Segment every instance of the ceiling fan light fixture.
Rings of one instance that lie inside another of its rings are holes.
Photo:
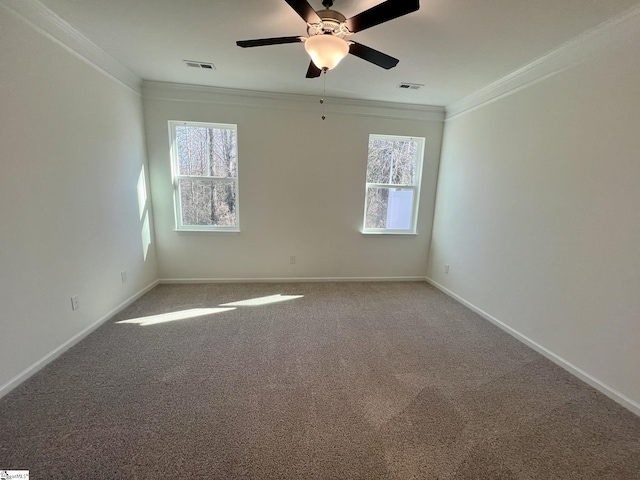
[[[320,34],[308,38],[305,42],[305,49],[310,56],[313,62],[318,68],[330,70],[337,66],[340,61],[349,53],[349,44],[342,38],[329,34]]]

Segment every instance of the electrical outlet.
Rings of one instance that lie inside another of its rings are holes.
[[[290,259],[290,264],[295,264],[296,262],[296,256],[291,256]]]
[[[74,311],[79,309],[79,298],[77,295],[71,297],[71,302],[72,310],[74,310]]]
[[[447,274],[449,273],[449,264],[445,264],[444,269],[444,273]]]
[[[122,271],[121,274],[121,279],[122,283],[126,283],[127,281],[127,273],[126,271]]]

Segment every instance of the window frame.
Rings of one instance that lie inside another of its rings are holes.
[[[180,126],[191,126],[201,128],[223,129],[236,131],[236,141],[238,144],[238,129],[236,124],[228,124],[207,122],[179,121],[170,120],[168,123],[170,143],[171,176],[173,195],[175,226],[174,230],[181,232],[220,232],[235,233],[240,232],[239,175],[240,166],[238,153],[235,177],[223,177],[199,175],[185,175],[179,174],[179,168],[177,147],[176,140],[176,128]],[[234,226],[203,225],[184,225],[182,222],[182,201],[180,193],[179,182],[183,179],[188,180],[203,179],[210,180],[216,183],[227,183],[231,180],[234,184],[235,196],[235,211],[236,221]],[[237,147],[239,151],[239,145]]]
[[[367,149],[367,159],[366,168],[368,171],[369,161],[369,145],[371,141],[376,139],[398,141],[417,141],[417,149],[415,162],[414,185],[402,184],[378,183],[368,183],[365,172],[365,192],[363,220],[361,233],[364,235],[417,235],[417,223],[424,157],[426,139],[424,137],[376,134],[370,134],[368,138]],[[366,223],[368,200],[368,193],[370,188],[390,188],[406,190],[411,190],[414,192],[412,205],[411,220],[411,225],[409,229],[367,228]],[[390,170],[393,171],[393,165]]]

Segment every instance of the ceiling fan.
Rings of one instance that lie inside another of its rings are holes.
[[[372,48],[344,38],[355,33],[413,12],[419,10],[419,0],[387,0],[348,19],[338,11],[332,10],[333,0],[323,0],[324,10],[315,11],[306,0],[285,0],[307,24],[308,37],[302,36],[293,36],[237,41],[237,45],[244,48],[293,43],[303,43],[312,60],[309,65],[306,78],[315,78],[336,66],[348,53],[386,69],[394,68],[400,60]]]

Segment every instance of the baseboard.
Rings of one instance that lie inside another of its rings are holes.
[[[427,279],[423,276],[397,276],[393,277],[292,277],[252,278],[168,278],[160,279],[158,283],[165,284],[184,284],[207,283],[296,283],[327,282],[392,282],[415,281],[424,281]]]
[[[429,277],[426,277],[426,281],[444,293],[451,297],[522,342],[572,374],[585,382],[635,414],[640,416],[640,404],[629,398],[583,370],[541,345],[474,305],[440,284]]]
[[[89,326],[43,357],[0,387],[0,398],[7,394],[38,371],[75,345],[120,311],[125,308],[160,283],[156,280],[132,296],[127,299]]]

